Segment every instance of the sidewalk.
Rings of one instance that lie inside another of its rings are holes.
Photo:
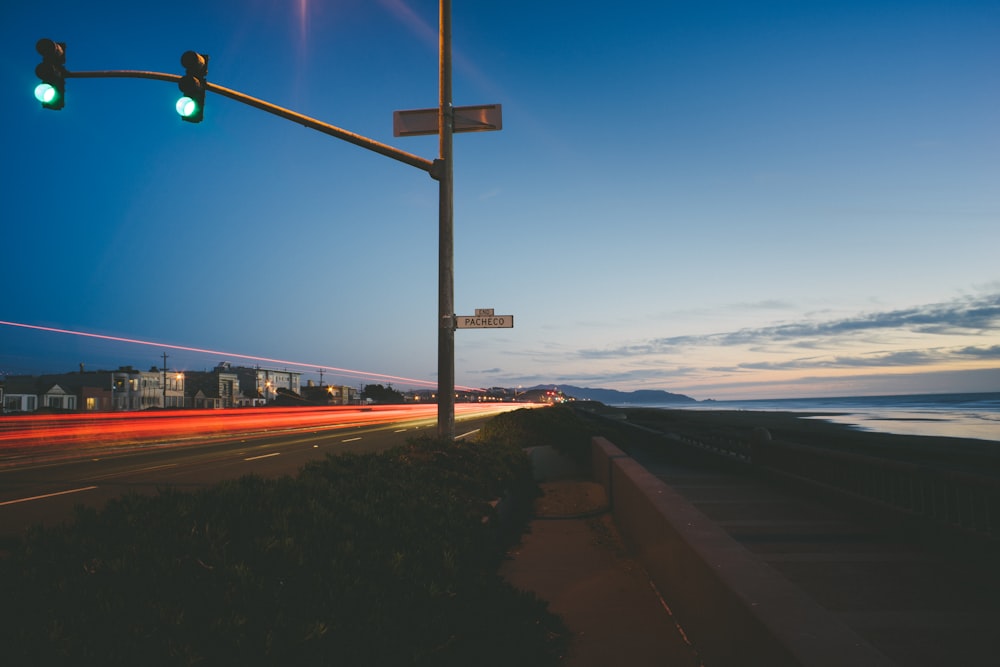
[[[500,569],[500,575],[517,588],[533,592],[540,598],[549,602],[549,609],[560,616],[573,635],[568,652],[562,664],[568,667],[604,667],[615,664],[634,666],[697,667],[701,662],[695,648],[689,645],[666,605],[653,587],[646,572],[627,551],[607,510],[608,504],[603,488],[579,475],[572,465],[546,447],[529,450],[544,495],[536,502],[535,517],[520,544],[512,548]]]

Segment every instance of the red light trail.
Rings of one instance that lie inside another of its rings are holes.
[[[206,441],[233,438],[245,439],[271,436],[280,431],[323,431],[423,419],[430,421],[436,418],[437,404],[409,405],[301,407],[291,408],[245,408],[229,410],[172,410],[149,413],[136,412],[7,416],[0,423],[0,469],[33,461],[81,456],[148,446],[179,447]],[[456,405],[456,415],[493,414],[523,408],[526,404],[492,404],[467,403]]]
[[[291,366],[312,370],[320,370],[348,377],[355,377],[399,382],[428,387],[437,387],[436,382],[385,374],[340,368],[321,364],[311,364],[302,362],[264,357],[186,346],[127,338],[37,325],[4,321],[0,320],[1,325],[45,332],[78,336],[130,344],[147,346],[227,357]],[[456,389],[471,391],[481,391],[481,389],[456,385]]]

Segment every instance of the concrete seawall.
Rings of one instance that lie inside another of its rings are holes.
[[[592,476],[606,491],[617,527],[702,655],[706,665],[744,667],[748,665],[828,667],[893,665],[888,659],[837,618],[763,562],[758,559],[671,488],[603,437],[592,439]]]

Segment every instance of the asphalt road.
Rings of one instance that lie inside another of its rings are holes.
[[[410,437],[436,435],[436,419],[424,417],[369,425],[350,425],[336,429],[298,430],[279,433],[240,433],[228,438],[210,437],[186,440],[182,446],[150,446],[72,460],[32,463],[0,469],[0,541],[9,541],[34,524],[48,525],[70,519],[77,504],[100,507],[110,499],[128,492],[153,493],[163,487],[193,490],[249,474],[270,477],[295,474],[306,462],[333,453],[381,451],[403,443]],[[476,432],[493,415],[481,415],[456,420],[456,436],[460,438]]]

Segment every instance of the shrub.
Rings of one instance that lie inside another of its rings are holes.
[[[571,407],[563,405],[545,408],[523,409],[498,415],[484,426],[480,434],[483,439],[505,445],[518,447],[551,446],[561,453],[578,462],[584,462],[590,459],[590,430]]]
[[[63,526],[33,529],[0,565],[4,603],[0,618],[0,644],[5,646],[4,664],[283,665],[324,664],[464,665],[555,664],[565,632],[543,602],[508,585],[496,573],[498,524],[490,501],[509,491],[532,492],[530,466],[520,448],[497,444],[421,440],[384,454],[331,456],[306,466],[298,476],[271,480],[249,476],[191,494],[166,489],[154,496],[127,495],[113,501],[100,511],[78,508],[75,521]]]

